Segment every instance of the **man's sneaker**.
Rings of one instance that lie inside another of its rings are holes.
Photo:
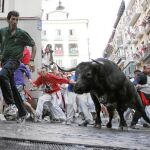
[[[17,116],[18,109],[17,108],[15,104],[9,104],[11,105],[7,105],[9,106],[5,108],[4,114],[7,115]]]
[[[71,125],[71,121],[69,119],[66,123],[66,125]]]
[[[90,120],[88,122],[89,125],[94,125],[96,123],[94,121]]]

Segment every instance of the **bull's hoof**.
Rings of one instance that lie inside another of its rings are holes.
[[[123,126],[121,127],[119,127],[121,131],[128,131],[128,127],[124,126],[126,127]]]
[[[119,126],[119,129],[122,131],[127,131],[128,129],[128,127],[126,126]]]
[[[130,128],[133,129],[138,129],[140,128],[135,126],[137,125],[130,125]]]
[[[84,122],[77,124],[80,126],[82,126],[87,127],[88,123],[88,121],[84,121]]]
[[[97,128],[101,129],[101,124],[95,124],[95,128]]]
[[[127,126],[126,122],[122,122],[124,123],[120,123],[119,126],[120,130],[122,130],[122,131],[127,128]]]
[[[111,123],[107,123],[106,126],[108,128],[112,128],[112,124]]]

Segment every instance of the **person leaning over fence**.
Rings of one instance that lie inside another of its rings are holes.
[[[35,57],[36,52],[36,48],[34,40],[31,37],[27,32],[17,27],[19,17],[19,13],[16,11],[10,11],[7,16],[8,27],[7,27],[0,29],[0,45],[1,63],[2,69],[0,72],[0,84],[2,91],[4,99],[7,105],[7,107],[5,110],[5,115],[10,114],[8,115],[16,114],[18,108],[18,122],[22,122],[25,118],[26,114],[26,111],[23,105],[21,97],[15,85],[14,78],[14,74],[15,70],[19,67],[21,58],[23,57],[23,51],[25,46],[29,46],[32,47],[32,52],[31,56],[30,63],[32,62],[32,66],[31,69],[34,70],[33,62]]]

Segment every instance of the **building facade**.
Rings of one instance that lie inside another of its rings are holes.
[[[109,41],[104,52],[104,57],[105,57],[117,63],[127,76],[133,76],[134,74],[134,70],[137,69],[142,69],[142,68],[144,64],[150,63],[150,1],[148,0],[130,0],[125,9],[123,14],[120,19],[119,23],[118,23],[113,36]],[[124,1],[121,2],[124,3]]]
[[[56,10],[49,12],[45,12],[45,9],[43,5],[42,29],[42,50],[44,51],[45,48],[47,44],[51,44],[54,52],[53,54],[54,60],[58,65],[65,67],[71,67],[75,66],[82,61],[87,61],[89,60],[88,41],[88,20],[86,19],[69,19],[69,13],[65,11],[64,12],[64,7],[62,10],[61,7],[62,7],[59,0],[59,5],[56,9]],[[44,1],[45,3],[49,1]]]

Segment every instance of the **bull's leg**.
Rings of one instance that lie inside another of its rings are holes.
[[[133,114],[133,118],[130,125],[131,128],[135,128],[135,124],[136,125],[138,121],[141,116],[141,113],[139,111],[135,111],[134,116]]]
[[[117,106],[117,109],[120,119],[119,127],[123,130],[123,127],[127,127],[126,120],[125,122],[124,116],[124,112],[125,110],[119,106]]]
[[[109,121],[106,126],[108,127],[106,128],[112,128],[112,121],[114,114],[114,110],[115,108],[111,105],[113,104],[107,104],[107,108],[109,115]]]
[[[102,123],[100,115],[101,107],[101,106],[97,98],[94,94],[91,94],[91,96],[93,100],[95,106],[96,112],[95,126],[95,127],[100,128],[101,128],[101,123]]]

